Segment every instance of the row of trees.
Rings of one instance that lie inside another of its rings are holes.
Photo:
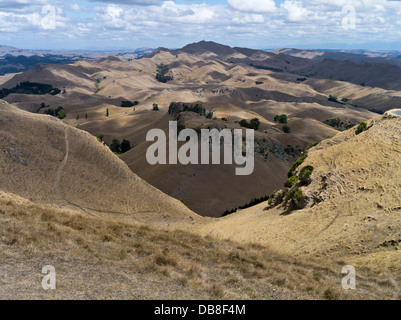
[[[137,101],[122,101],[121,103],[121,107],[125,108],[129,108],[137,105],[140,103]]]
[[[2,99],[12,93],[23,94],[43,95],[46,94],[56,95],[62,92],[61,91],[61,90],[52,86],[53,85],[32,82],[26,81],[27,82],[22,82],[18,85],[15,87],[10,89],[4,88],[0,90],[0,99]]]

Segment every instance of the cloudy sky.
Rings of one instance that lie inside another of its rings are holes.
[[[73,1],[45,0],[0,0],[0,44],[33,49],[129,49],[143,47],[158,47],[179,48],[186,44],[204,39],[229,45],[264,49],[281,47],[390,49],[401,50],[401,0],[395,0],[204,0],[200,1],[180,0],[171,1],[155,0],[77,0]]]

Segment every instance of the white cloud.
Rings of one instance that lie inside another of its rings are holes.
[[[68,9],[75,12],[87,12],[90,10],[85,7],[81,6],[76,3],[72,3],[74,4],[69,4],[69,8]]]
[[[95,4],[81,0],[70,3],[59,0],[0,0],[0,30],[2,39],[18,39],[19,43],[6,42],[7,44],[26,47],[24,39],[34,43],[42,36],[45,47],[58,42],[72,47],[96,45],[98,47],[109,45],[124,47],[147,46],[160,46],[175,47],[199,40],[205,35],[206,39],[234,45],[264,47],[297,43],[320,42],[325,43],[329,41],[341,43],[349,41],[352,45],[356,41],[399,41],[399,26],[401,18],[401,1],[377,0],[284,0],[278,8],[273,0],[227,0],[226,4],[213,4],[209,0],[181,2],[152,0],[100,0]],[[341,24],[345,14],[341,8],[346,4],[354,5],[357,18],[356,28],[351,31],[344,31]],[[56,7],[56,31],[44,28],[43,20],[46,14],[41,9],[48,4]]]
[[[275,12],[277,8],[276,7],[274,0],[245,0],[247,1],[241,0],[227,0],[228,4],[238,11],[248,12],[261,13],[270,13]]]
[[[281,4],[281,7],[288,11],[287,19],[290,21],[295,22],[306,21],[311,13],[310,11],[303,7],[302,6],[302,1],[300,1],[286,0],[285,2]]]

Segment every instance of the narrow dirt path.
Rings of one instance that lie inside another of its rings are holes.
[[[92,213],[88,212],[88,210],[93,212],[107,214],[132,215],[148,213],[159,213],[155,211],[143,211],[132,213],[127,212],[109,211],[96,209],[92,208],[84,207],[73,202],[66,198],[61,190],[61,177],[68,160],[70,148],[69,145],[68,131],[69,127],[65,125],[64,130],[65,154],[64,158],[57,172],[56,181],[56,190],[58,195],[65,201],[70,205],[75,207],[79,209],[89,215],[94,216]]]
[[[61,177],[63,170],[68,160],[69,154],[69,147],[68,130],[68,126],[65,126],[64,129],[65,152],[65,155],[63,160],[57,172],[56,181],[56,190],[59,196],[70,205],[76,207],[86,213],[90,215],[93,215],[82,208],[81,206],[80,206],[72,202],[65,197],[61,190],[61,184],[60,186]]]

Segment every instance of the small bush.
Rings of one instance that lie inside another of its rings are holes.
[[[297,177],[295,176],[290,176],[292,177],[288,178],[284,185],[285,187],[290,188],[294,186],[297,182]]]
[[[159,111],[159,109],[158,104],[154,103],[153,106],[153,111]]]
[[[291,130],[289,126],[285,125],[283,127],[283,132],[286,133],[291,133]]]
[[[307,157],[308,156],[304,155],[302,156],[296,160],[292,167],[290,169],[288,173],[288,177],[289,177],[293,176],[296,169],[304,162]]]
[[[363,122],[359,124],[355,132],[356,134],[357,135],[361,133],[366,130],[367,126],[367,123]]]
[[[314,169],[312,166],[306,166],[300,170],[299,178],[301,182],[301,184],[305,185],[310,183],[311,182],[311,178],[310,177]]]
[[[329,95],[329,96],[328,100],[334,102],[338,102],[338,97],[337,97],[333,95]]]
[[[315,142],[311,144],[307,149],[308,150],[318,145],[319,143],[320,142]]]
[[[301,189],[297,188],[296,188],[290,192],[290,198],[293,203],[297,205],[298,205],[302,198],[303,197],[303,193]]]

